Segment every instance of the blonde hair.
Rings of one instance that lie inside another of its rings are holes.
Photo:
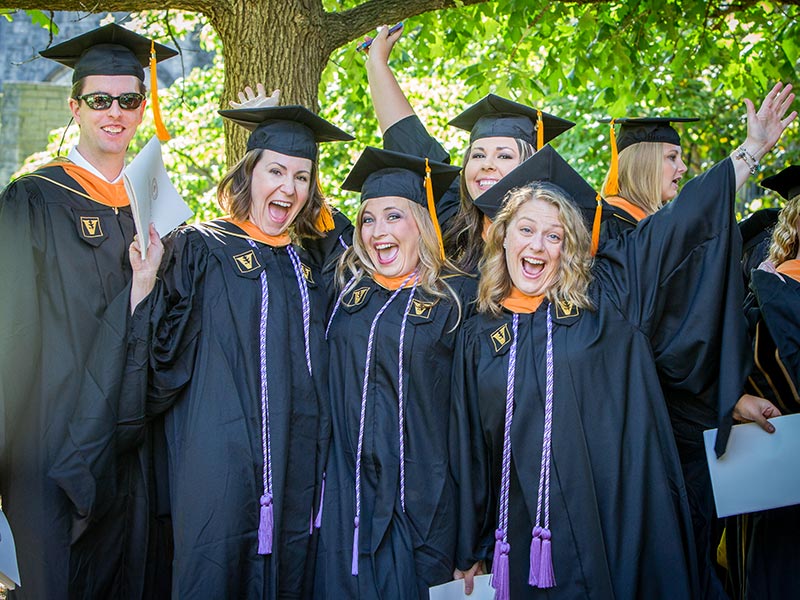
[[[462,171],[459,188],[460,192],[460,205],[459,210],[444,235],[444,244],[447,255],[453,258],[459,268],[467,272],[472,272],[477,266],[482,255],[484,243],[482,236],[484,215],[475,204],[468,191],[464,172],[470,159],[472,148],[471,143],[465,152],[462,164]],[[535,153],[534,147],[526,141],[514,137],[516,142],[521,164]]]
[[[459,321],[461,317],[461,303],[459,297],[451,287],[442,277],[443,271],[457,272],[456,267],[447,259],[442,259],[437,236],[427,209],[412,201],[407,199],[410,214],[414,220],[420,232],[419,243],[418,287],[431,297],[453,300],[458,307]],[[345,293],[348,281],[352,280],[351,288],[364,276],[373,277],[377,271],[369,256],[361,238],[362,219],[368,200],[361,204],[357,215],[352,245],[343,254],[337,266],[336,276],[338,287]]]
[[[769,251],[769,259],[776,267],[782,263],[797,256],[799,246],[799,242],[797,230],[798,221],[800,218],[800,194],[791,198],[785,205],[779,214],[778,219],[772,234],[772,239]]]
[[[245,221],[249,219],[252,202],[252,176],[256,165],[264,152],[259,148],[247,151],[243,158],[224,175],[217,188],[217,197],[220,207],[236,221]],[[290,233],[296,237],[309,238],[318,238],[323,236],[323,232],[318,229],[316,224],[321,211],[326,202],[325,198],[318,180],[317,166],[316,162],[312,160],[310,179],[313,183],[310,187],[308,199],[289,228]]]
[[[559,219],[564,229],[564,235],[556,279],[546,292],[546,297],[552,302],[567,301],[580,308],[592,310],[594,306],[587,292],[591,279],[590,235],[579,211],[561,188],[545,182],[535,182],[511,191],[489,230],[483,257],[480,263],[480,277],[478,291],[477,310],[497,316],[501,311],[501,302],[510,294],[513,284],[507,268],[505,251],[503,246],[510,225],[523,205],[535,199],[545,201],[559,210]]]
[[[662,182],[664,154],[664,144],[660,142],[640,142],[624,148],[618,155],[619,166],[618,170],[619,196],[625,199],[641,209],[648,215],[655,213],[663,206],[662,199]],[[606,189],[609,179],[610,171],[606,177],[602,189]]]

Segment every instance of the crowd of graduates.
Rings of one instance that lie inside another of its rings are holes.
[[[716,517],[702,432],[717,427],[716,453],[723,456],[733,422],[755,422],[772,433],[770,418],[797,411],[800,357],[800,166],[762,181],[786,199],[785,209],[750,222],[748,264],[759,268],[742,278],[742,237],[734,213],[734,198],[796,117],[792,86],[777,83],[758,107],[746,99],[746,136],[727,158],[687,182],[675,117],[611,120],[613,156],[602,191],[596,191],[548,143],[575,123],[491,94],[451,120],[471,135],[460,168],[417,117],[388,65],[403,28],[381,29],[367,52],[366,72],[385,147],[365,149],[341,187],[362,194],[355,222],[330,206],[318,182],[318,144],[350,141],[353,136],[301,106],[279,106],[279,94],[247,88],[222,116],[250,131],[245,154],[218,183],[218,200],[225,217],[167,232],[136,232],[122,179],[126,151],[145,110],[144,66],[175,53],[113,23],[52,47],[42,54],[74,69],[71,109],[81,137],[69,155],[9,184],[0,200],[0,498],[16,539],[21,585],[8,598],[427,598],[430,587],[463,578],[465,593],[486,572],[498,598],[783,598],[800,593],[796,506],[722,521]]]

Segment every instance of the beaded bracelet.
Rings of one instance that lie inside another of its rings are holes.
[[[760,168],[759,162],[747,149],[742,146],[736,150],[734,155],[736,159],[739,159],[744,161],[748,167],[752,176],[759,172]]]

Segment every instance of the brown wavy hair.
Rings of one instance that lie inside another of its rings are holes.
[[[227,172],[220,182],[217,189],[217,197],[220,207],[235,220],[244,221],[249,218],[252,201],[251,193],[252,189],[252,175],[256,165],[263,154],[263,149],[254,149],[247,152],[242,159]],[[323,232],[318,229],[316,224],[322,208],[326,203],[319,181],[316,161],[312,161],[310,179],[313,183],[310,187],[309,196],[305,204],[289,228],[290,234],[296,238],[318,238],[323,236]]]
[[[787,260],[795,258],[800,247],[800,241],[797,230],[800,217],[800,195],[796,195],[788,201],[780,212],[772,236],[768,259],[776,267]]]
[[[664,144],[660,142],[639,142],[622,150],[618,156],[619,163],[618,172],[619,191],[618,195],[640,208],[648,215],[653,214],[663,206],[661,198],[661,189],[662,185]],[[606,176],[602,189],[606,189],[609,179],[610,172]]]
[[[430,296],[454,301],[458,308],[460,322],[462,306],[459,297],[442,276],[445,272],[459,272],[448,259],[442,259],[437,236],[427,209],[412,201],[408,200],[409,211],[420,232],[419,245],[419,280],[418,287]],[[352,246],[344,252],[337,266],[337,287],[345,292],[348,281],[353,280],[353,287],[362,276],[373,277],[377,271],[364,246],[361,236],[362,218],[367,202],[362,202],[357,216]]]
[[[460,207],[458,212],[444,234],[444,245],[447,256],[452,257],[458,267],[467,273],[471,273],[476,269],[483,252],[484,242],[482,237],[483,225],[483,214],[475,204],[468,191],[464,174],[471,155],[472,145],[470,145],[464,154],[459,188],[460,192]],[[535,150],[531,144],[515,137],[520,158],[520,163],[534,154]]]
[[[559,212],[559,219],[564,229],[564,235],[556,279],[546,292],[546,296],[551,302],[568,301],[580,308],[593,310],[594,306],[587,292],[591,279],[590,235],[579,210],[574,206],[573,202],[561,188],[546,182],[535,182],[508,192],[504,205],[489,230],[482,259],[479,266],[480,270],[477,305],[477,310],[497,316],[501,313],[501,302],[510,294],[513,284],[507,268],[504,244],[508,230],[518,211],[523,205],[535,199],[542,200],[556,207]]]

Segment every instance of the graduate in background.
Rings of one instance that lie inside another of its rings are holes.
[[[222,110],[221,115],[251,130],[245,156],[225,175],[218,188],[218,200],[229,216],[201,225],[181,228],[168,239],[158,281],[156,277],[161,246],[157,235],[151,231],[152,252],[143,263],[136,244],[131,245],[133,328],[130,366],[148,378],[146,398],[141,399],[147,417],[164,413],[175,555],[172,595],[176,598],[203,597],[265,599],[309,596],[312,567],[310,526],[322,476],[322,450],[327,446],[328,412],[324,394],[327,360],[324,331],[328,297],[317,271],[292,239],[323,234],[329,214],[317,178],[318,142],[353,139],[349,135],[301,106]]]
[[[490,94],[451,120],[449,124],[470,132],[470,145],[464,153],[461,176],[437,203],[437,213],[442,226],[447,255],[465,272],[474,273],[483,250],[485,232],[491,219],[474,204],[479,196],[545,144],[574,126],[573,122],[554,116],[531,107]],[[386,149],[432,158],[444,162],[450,162],[449,154],[426,130],[406,98],[388,64],[388,57],[394,45],[402,36],[402,28],[392,33],[385,27],[380,30],[371,44],[366,65],[371,95]]]
[[[751,391],[772,401],[782,414],[795,414],[800,412],[800,329],[800,166],[793,165],[762,181],[761,186],[777,192],[786,200],[772,234],[768,260],[750,275],[754,309],[751,314],[753,329],[755,367],[748,380],[748,386]],[[734,536],[729,529],[727,560],[732,572],[740,576],[736,584],[736,597],[744,599],[787,598],[800,596],[800,506],[790,506],[737,517],[738,535]]]
[[[493,583],[499,599],[548,597],[701,598],[691,520],[679,459],[662,390],[671,338],[682,337],[686,345],[706,343],[708,332],[695,317],[706,314],[705,296],[714,282],[709,269],[728,270],[729,237],[720,234],[733,226],[734,189],[747,179],[751,168],[734,154],[686,185],[680,197],[627,235],[606,243],[592,263],[585,214],[593,202],[593,190],[550,149],[538,152],[487,193],[495,196],[528,181],[511,194],[489,231],[478,294],[478,314],[463,325],[454,362],[454,437],[461,451],[456,473],[461,518],[458,567],[470,574],[476,562],[492,558]],[[795,96],[780,84],[771,90],[758,112],[747,100],[748,136],[743,146],[756,161],[771,149],[797,112],[783,118]],[[718,416],[721,429],[729,428],[731,416],[759,422],[766,429],[769,403],[745,395],[729,413]],[[695,289],[696,303],[673,303],[672,298]],[[724,451],[727,435],[717,437],[717,452]]]
[[[707,338],[701,344],[692,336],[660,336],[663,350],[659,358],[662,385],[679,451],[691,509],[699,563],[702,594],[704,598],[726,598],[716,565],[716,551],[724,525],[717,519],[702,436],[702,430],[716,427],[720,417],[728,414],[745,391],[744,382],[750,369],[746,323],[740,308],[745,295],[739,262],[742,240],[735,227],[723,231],[729,245],[727,266],[715,265],[704,274],[705,292],[675,294],[669,300],[678,315],[703,302],[707,311],[689,313],[697,321],[696,328],[708,332]],[[604,185],[606,201],[624,211],[623,216],[604,222],[606,237],[614,237],[634,228],[680,196],[679,185],[687,170],[683,161],[680,136],[671,124],[698,121],[694,118],[672,117],[619,118],[611,121],[612,160]],[[680,281],[687,273],[678,271],[672,279],[673,289],[695,290],[692,275]],[[735,151],[734,160],[751,168],[754,159],[741,149]],[[614,135],[614,123],[620,123],[619,135]],[[743,182],[737,182],[736,192]]]
[[[332,443],[328,462],[314,595],[318,598],[428,598],[428,587],[452,580],[458,523],[447,436],[450,408],[450,372],[456,331],[474,296],[475,280],[455,273],[452,264],[444,258],[438,226],[431,217],[434,204],[457,174],[459,168],[413,156],[367,147],[342,186],[362,193],[353,246],[344,253],[338,271],[339,295],[327,328],[330,347],[329,388],[332,416]],[[426,169],[430,167],[430,181],[426,182]]]
[[[134,234],[134,225],[121,176],[128,147],[145,111],[144,70],[151,57],[151,41],[113,23],[44,50],[41,54],[74,69],[70,108],[80,131],[79,143],[66,156],[10,184],[0,198],[0,365],[0,496],[16,539],[22,585],[8,596],[35,599],[133,597],[142,594],[142,580],[130,579],[120,565],[129,543],[145,543],[123,522],[135,494],[128,486],[125,469],[139,470],[135,454],[120,466],[119,490],[107,513],[74,529],[70,501],[47,474],[67,434],[67,423],[77,402],[84,366],[106,309],[122,293],[124,298],[131,276],[127,250]],[[176,51],[155,43],[155,61],[175,56]]]

